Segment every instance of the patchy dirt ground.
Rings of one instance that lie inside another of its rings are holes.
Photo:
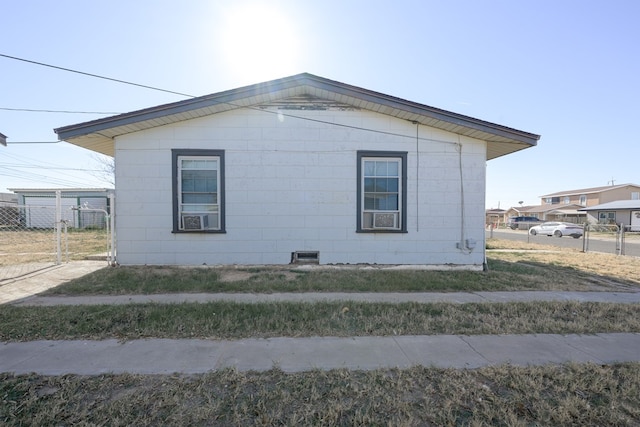
[[[220,272],[220,277],[218,281],[228,283],[249,280],[254,277],[265,274],[265,271],[246,271],[223,268]],[[274,267],[266,274],[275,274],[288,281],[296,279],[296,274],[284,268],[278,268]]]

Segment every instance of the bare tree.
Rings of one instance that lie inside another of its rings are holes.
[[[113,157],[108,156],[96,153],[95,152],[92,156],[98,165],[98,169],[93,175],[97,178],[110,184],[115,188],[115,162]]]

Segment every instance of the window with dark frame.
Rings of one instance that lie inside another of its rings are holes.
[[[205,150],[173,149],[172,153],[173,195],[173,232],[202,232],[219,233],[225,231],[224,201],[224,150]]]
[[[616,222],[616,213],[613,211],[600,211],[598,217],[599,221],[597,221],[601,224],[615,224]]]
[[[358,202],[357,232],[407,232],[406,223],[406,206],[407,202],[406,193],[407,176],[406,171],[407,152],[374,151],[357,151],[357,163],[358,185],[357,190]]]

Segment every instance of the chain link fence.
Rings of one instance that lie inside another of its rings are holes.
[[[637,226],[633,226],[622,224],[607,224],[591,223],[582,225],[583,231],[582,236],[578,239],[568,239],[564,237],[557,239],[535,238],[531,233],[531,228],[535,225],[531,222],[525,231],[504,229],[499,231],[493,227],[489,227],[485,234],[486,239],[493,239],[494,237],[525,241],[528,243],[535,243],[548,244],[563,248],[581,249],[584,252],[600,252],[609,254],[633,256],[637,257],[640,256],[640,230]],[[542,234],[537,233],[539,237]],[[497,235],[494,235],[494,230]]]
[[[109,213],[102,209],[93,209],[88,206],[71,207],[67,206],[63,208],[59,202],[52,206],[20,205],[7,204],[0,206],[0,285],[4,282],[71,260],[92,259],[103,259],[107,262],[112,262],[113,256]]]
[[[55,207],[30,207],[15,205],[13,206],[0,206],[0,281],[24,275],[54,265],[57,260],[55,225]],[[28,221],[36,221],[40,227],[28,227]]]
[[[623,225],[625,224],[610,224],[590,223],[584,225],[583,246],[583,252],[588,252],[590,249],[590,244],[592,240],[596,239],[600,241],[609,242],[604,244],[607,253],[613,253],[617,255],[626,255],[626,239],[629,228]]]

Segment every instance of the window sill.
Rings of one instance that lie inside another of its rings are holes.
[[[173,235],[174,234],[226,234],[226,230],[172,230]]]
[[[355,233],[384,233],[401,234],[405,234],[409,232],[406,230],[388,230],[380,229],[376,230],[370,229],[359,229],[355,231],[357,232]]]

